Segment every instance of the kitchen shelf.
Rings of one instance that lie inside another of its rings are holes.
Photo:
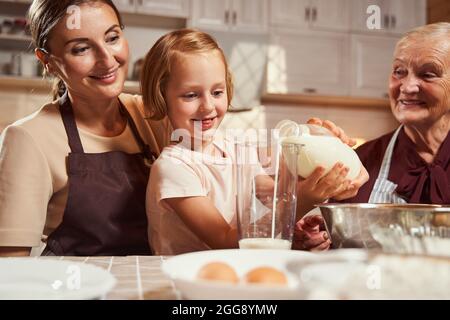
[[[20,35],[12,34],[4,34],[0,33],[0,40],[7,40],[18,41],[31,42],[32,40],[33,39],[29,36]]]
[[[0,76],[0,90],[9,90],[34,91],[47,92],[51,89],[52,85],[51,81],[44,79],[36,77],[31,78],[10,76]],[[135,81],[125,81],[124,92],[132,94],[139,94],[140,90],[139,86],[139,82]]]
[[[390,104],[388,99],[368,98],[361,97],[339,96],[304,95],[302,94],[284,94],[264,93],[261,98],[262,104],[271,104],[296,105],[300,106],[304,105],[313,106],[323,106],[364,108],[368,107],[379,108],[390,108]]]
[[[2,34],[4,33],[0,34],[0,50],[5,50],[5,49],[9,50],[18,51],[30,51],[33,47],[32,42],[32,38],[28,36],[23,35],[9,34]]]

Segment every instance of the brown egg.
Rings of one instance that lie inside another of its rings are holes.
[[[284,273],[274,268],[270,267],[258,267],[248,272],[245,276],[245,282],[253,284],[276,285],[287,285],[287,279]]]
[[[226,263],[222,262],[212,262],[203,266],[199,271],[197,275],[197,279],[208,280],[219,281],[233,283],[238,283],[239,279],[235,271],[231,266]]]
[[[438,227],[442,226],[443,227],[450,227],[450,213],[448,212],[444,212],[440,213],[435,213],[432,222],[433,226]]]

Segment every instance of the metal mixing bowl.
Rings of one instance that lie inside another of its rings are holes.
[[[409,204],[328,204],[318,205],[326,223],[327,230],[331,237],[333,248],[357,248],[380,249],[387,252],[441,255],[450,256],[450,207],[435,205]]]

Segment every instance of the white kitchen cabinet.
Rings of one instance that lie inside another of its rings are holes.
[[[277,31],[271,35],[267,68],[267,93],[276,93],[311,94],[326,95],[349,95],[349,35],[344,33],[309,31],[297,32]]]
[[[351,19],[352,23],[351,27],[353,31],[386,34],[391,34],[400,35],[418,26],[426,24],[426,0],[351,0],[352,14]],[[369,29],[367,25],[367,20],[373,13],[367,13],[367,9],[369,5],[377,5],[380,9],[380,29]]]
[[[153,15],[172,17],[187,18],[189,13],[189,0],[113,0],[113,2],[116,6],[120,12],[127,13],[133,13]]]
[[[389,36],[363,35],[351,35],[351,85],[350,94],[353,96],[360,96],[378,98],[388,98],[388,80],[390,75],[393,58],[393,54],[397,39]]]
[[[138,13],[149,14],[172,17],[187,18],[189,14],[189,0],[137,0],[136,9]]]
[[[191,5],[192,5],[191,16],[188,22],[190,26],[208,30],[223,31],[233,31],[245,33],[266,33],[268,29],[268,4],[266,0],[192,0]]]
[[[135,0],[113,0],[113,2],[119,11],[125,13],[132,13],[136,12],[136,4]]]
[[[349,0],[270,0],[271,22],[272,25],[280,27],[291,27],[295,28],[337,31],[345,31],[349,30],[350,20]]]

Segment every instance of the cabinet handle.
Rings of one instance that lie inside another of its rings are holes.
[[[305,88],[302,90],[306,93],[316,93],[317,91],[317,89],[313,88]]]
[[[312,10],[312,20],[313,22],[316,21],[317,17],[317,9],[314,7]]]
[[[391,21],[390,19],[391,28],[395,29],[396,27],[396,16],[392,15],[391,16]]]
[[[305,20],[308,21],[309,21],[310,17],[310,9],[311,8],[307,7],[305,9]]]
[[[389,15],[385,14],[384,17],[383,23],[383,27],[384,29],[388,29],[389,28],[390,20]]]
[[[236,25],[237,19],[237,15],[236,11],[233,11],[232,17],[232,21],[233,25]]]
[[[227,9],[225,12],[225,24],[228,24],[229,22],[229,12]]]

